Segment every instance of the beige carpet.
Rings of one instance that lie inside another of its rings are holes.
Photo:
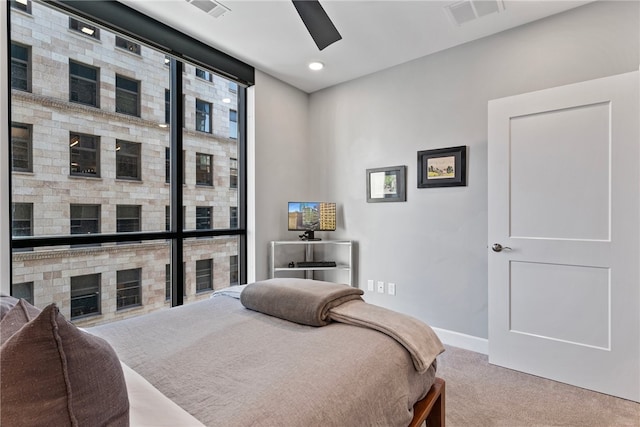
[[[640,404],[492,365],[488,364],[488,356],[452,347],[446,345],[446,350],[438,359],[438,376],[446,380],[446,423],[448,427],[481,427],[490,426],[513,427],[571,426],[582,427],[640,427]]]

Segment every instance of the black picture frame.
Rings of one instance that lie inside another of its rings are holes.
[[[467,165],[466,146],[458,146],[438,149],[418,151],[417,156],[417,171],[418,169],[417,184],[418,188],[448,187],[461,186],[467,186]]]
[[[371,203],[386,202],[402,202],[406,201],[406,166],[397,166],[366,169],[366,180],[367,202]]]

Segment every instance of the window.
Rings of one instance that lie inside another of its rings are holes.
[[[170,264],[166,264],[165,267],[165,300],[170,300],[171,298],[171,268]]]
[[[99,107],[99,68],[86,65],[70,60],[69,65],[69,75],[70,101],[92,106]]]
[[[69,19],[69,28],[75,31],[77,31],[83,34],[96,39],[100,40],[100,31],[98,27],[89,24],[71,17]]]
[[[95,136],[76,133],[70,133],[70,175],[79,176],[100,177],[99,164],[99,154],[100,146],[99,137]]]
[[[33,282],[26,282],[22,283],[13,283],[12,296],[19,299],[24,299],[31,304],[34,305]]]
[[[212,160],[213,155],[209,155],[200,153],[196,153],[196,184],[200,185],[213,186]]]
[[[31,5],[32,1],[30,0],[10,0],[11,7],[12,7],[18,10],[31,14]]]
[[[12,88],[30,92],[31,90],[31,72],[30,47],[11,42],[11,86]]]
[[[141,300],[141,269],[139,268],[117,271],[117,308],[118,310],[142,305]]]
[[[238,264],[238,257],[237,255],[233,255],[229,257],[229,264],[230,280],[229,285],[232,286],[239,285]]]
[[[117,233],[128,232],[139,232],[141,229],[141,206],[137,205],[117,205],[116,210]]]
[[[229,90],[229,92],[233,93],[237,93],[238,87],[237,83],[233,82],[229,82],[228,86]]]
[[[196,208],[196,230],[207,230],[212,228],[212,207],[204,207],[200,206]]]
[[[115,45],[120,48],[131,52],[135,54],[140,55],[141,53],[141,46],[138,44],[134,42],[119,36],[116,36],[115,41]]]
[[[195,73],[197,77],[207,81],[212,82],[213,80],[212,73],[211,73],[208,71],[198,68],[196,68],[196,73]]]
[[[140,116],[140,107],[139,96],[140,82],[118,75],[116,75],[116,112],[136,116]]]
[[[12,236],[33,236],[33,203],[12,203]]]
[[[230,207],[230,228],[233,229],[239,228],[238,227],[237,207]]]
[[[237,139],[238,134],[237,119],[237,111],[233,110],[229,110],[229,137],[233,139]]]
[[[120,140],[116,140],[116,177],[120,179],[139,180],[141,179],[141,145],[137,143]]]
[[[196,98],[196,130],[203,132],[212,133],[212,117],[211,115],[212,107],[211,103],[206,102]]]
[[[237,159],[233,158],[230,158],[230,174],[229,178],[230,182],[230,188],[232,189],[236,189],[238,181],[237,180],[238,176],[237,163]]]
[[[74,319],[91,315],[100,314],[101,310],[100,303],[100,293],[101,273],[71,277],[71,281],[70,285],[71,289],[71,319]]]
[[[170,94],[170,90],[166,89],[165,90],[165,123],[168,124],[170,123],[171,101],[170,103],[171,98]]]
[[[96,234],[100,233],[100,205],[76,204],[72,204],[70,207],[71,234]]]
[[[11,127],[11,144],[12,166],[13,171],[28,172],[32,172],[32,125],[12,122]]]
[[[205,260],[200,260],[196,261],[196,292],[202,292],[212,290],[212,266],[213,262],[212,259],[207,259]]]

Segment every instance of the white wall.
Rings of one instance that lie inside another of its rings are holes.
[[[359,241],[359,285],[366,290],[366,279],[392,281],[397,284],[397,296],[367,293],[367,300],[418,317],[435,327],[487,339],[488,306],[487,302],[487,100],[639,69],[639,2],[596,2],[553,17],[420,59],[312,94],[310,98],[310,155],[315,161],[308,173],[318,179],[309,188],[342,205],[345,233],[339,236]],[[417,189],[417,150],[468,145],[468,187]],[[365,203],[365,169],[395,165],[408,165],[407,203]],[[270,203],[271,210],[277,211],[280,206]]]

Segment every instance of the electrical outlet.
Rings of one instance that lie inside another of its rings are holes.
[[[367,290],[371,292],[375,291],[374,290],[374,280],[368,280],[367,283]]]
[[[395,295],[396,293],[396,284],[389,281],[387,291],[389,295]]]
[[[377,284],[377,292],[380,293],[384,293],[384,282],[382,281],[378,281]]]

